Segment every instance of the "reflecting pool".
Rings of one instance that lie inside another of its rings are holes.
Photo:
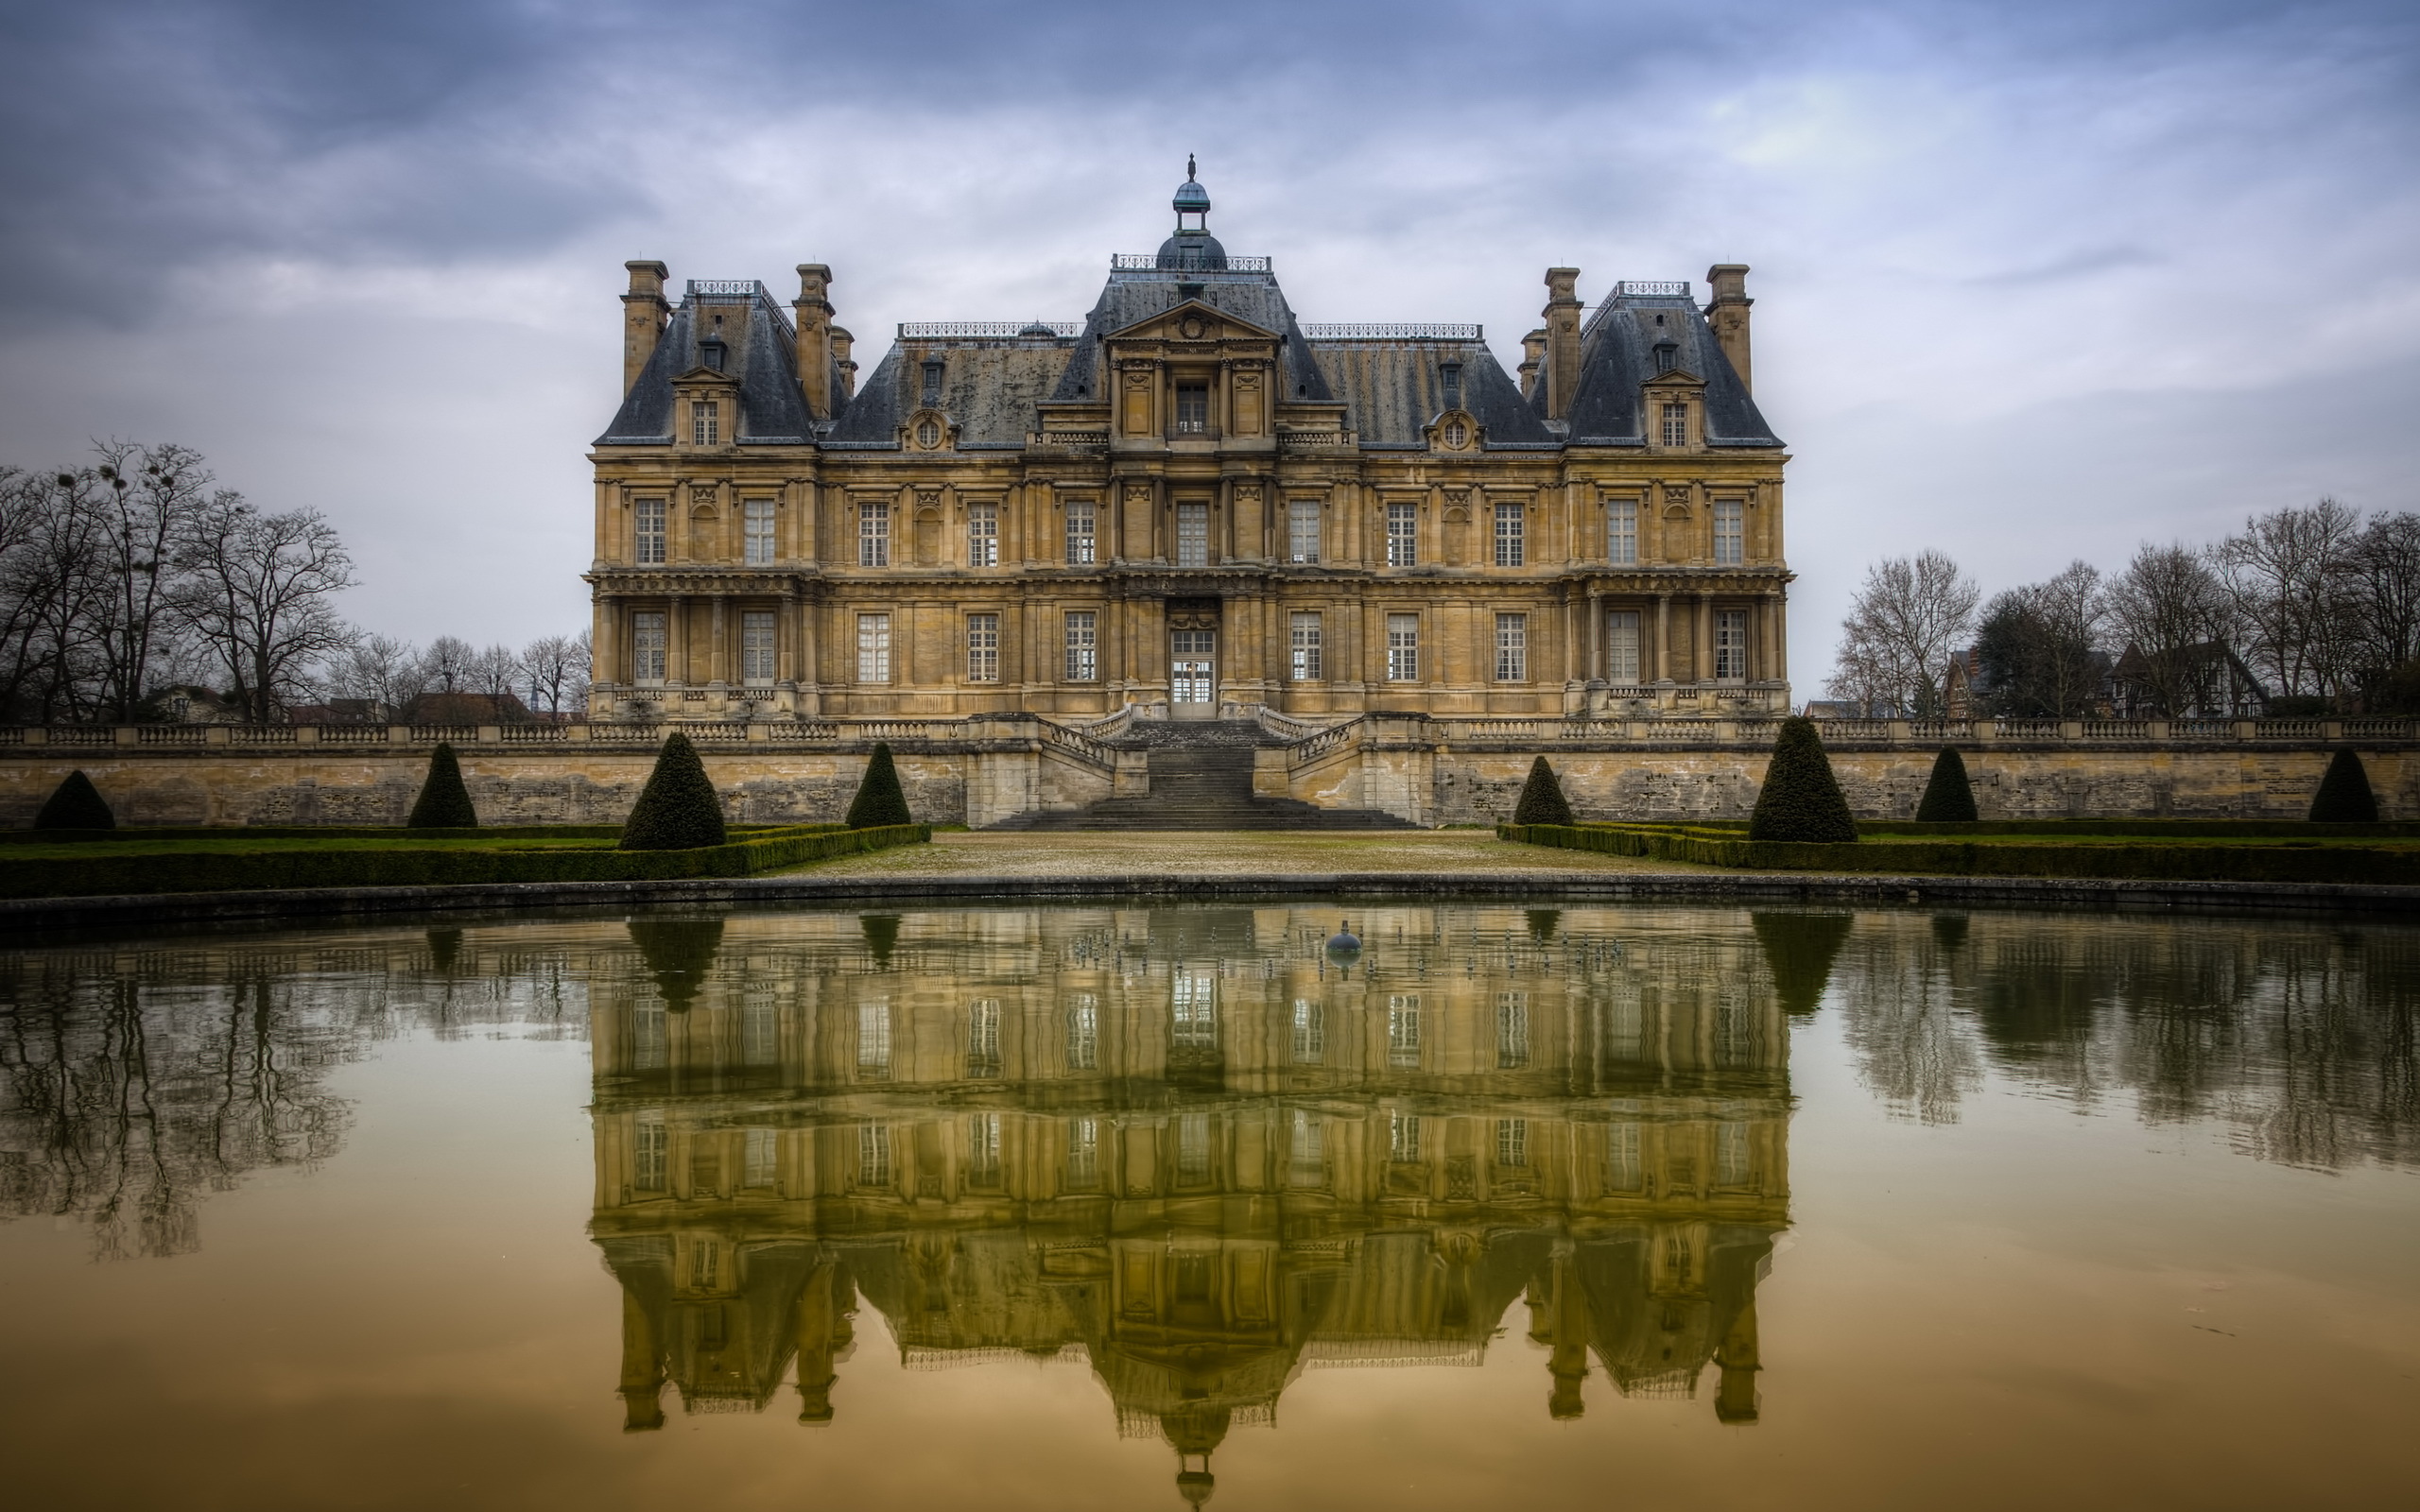
[[[0,957],[0,1470],[15,1505],[215,1507],[1065,1506],[1456,1507],[1531,1496],[1554,1504],[2374,1506],[2409,1503],[2420,1376],[2420,930],[2360,921],[1719,908],[1269,905],[656,915],[61,943]]]

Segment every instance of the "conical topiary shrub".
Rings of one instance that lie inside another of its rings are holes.
[[[653,769],[625,825],[618,849],[629,850],[669,850],[726,844],[727,834],[719,801],[697,751],[684,734],[677,730],[667,736]]]
[[[1824,843],[1856,842],[1859,835],[1812,720],[1802,716],[1784,718],[1750,822],[1750,840]]]
[[[1850,933],[1853,921],[1846,914],[1772,911],[1752,913],[1751,925],[1766,958],[1780,1004],[1791,1016],[1811,1013],[1819,1006],[1832,968]]]
[[[71,771],[38,812],[33,827],[39,830],[63,829],[111,830],[116,827],[113,812],[81,768]]]
[[[714,963],[722,936],[723,924],[719,919],[631,919],[627,929],[670,1011],[685,1010],[691,1005]]]
[[[2318,788],[2308,815],[2311,822],[2373,823],[2379,821],[2377,803],[2363,764],[2353,747],[2338,747]]]
[[[458,758],[450,743],[441,742],[433,754],[425,780],[406,823],[411,828],[475,828],[479,822],[458,767]]]
[[[1542,755],[1535,758],[1517,800],[1513,819],[1516,825],[1571,825],[1576,821],[1553,768]]]
[[[1914,816],[1920,822],[1975,822],[1979,817],[1962,758],[1954,747],[1945,747],[1940,751]]]
[[[877,743],[860,785],[846,816],[845,825],[852,830],[914,823],[887,743]]]

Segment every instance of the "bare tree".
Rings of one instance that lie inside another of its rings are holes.
[[[2002,592],[1986,607],[1978,631],[1977,651],[1993,713],[2019,717],[2072,718],[2091,711],[2106,679],[2108,660],[2099,644],[2108,610],[2097,569],[2080,559],[2044,582]]]
[[[453,636],[441,636],[432,642],[421,661],[421,670],[426,692],[450,695],[471,690],[475,680],[475,664],[479,654],[468,642]]]
[[[424,689],[419,655],[411,644],[378,634],[360,636],[329,662],[322,679],[334,696],[369,700],[381,706],[389,718],[398,717]]]
[[[154,665],[168,648],[164,644],[176,621],[171,605],[177,584],[176,551],[207,507],[210,475],[197,451],[173,444],[150,447],[112,440],[96,446],[102,459],[92,472],[100,486],[93,491],[103,520],[96,542],[110,591],[98,640],[101,654],[99,699],[103,714],[131,723],[152,687]]]
[[[2232,699],[2223,692],[2233,680],[2232,603],[2224,586],[2201,552],[2178,543],[2160,546],[2146,542],[2109,586],[2107,603],[2110,628],[2126,648],[2120,668],[2134,693],[2157,715],[2178,716],[2212,710],[2232,713]]]
[[[502,712],[502,699],[514,696],[522,675],[521,657],[511,648],[497,643],[475,654],[471,665],[472,691],[497,701],[498,713]]]
[[[13,716],[50,721],[90,714],[103,654],[99,627],[105,623],[111,593],[104,567],[106,510],[96,495],[101,484],[92,472],[28,474],[11,472],[6,481],[6,499],[0,501],[0,632],[7,635],[5,664],[0,664],[0,694]]]
[[[543,708],[550,716],[560,718],[567,702],[576,711],[585,706],[590,657],[589,633],[584,630],[578,636],[552,635],[532,642],[520,655],[520,664],[529,691],[529,705],[533,710]]]
[[[2277,693],[2294,696],[2334,696],[2343,689],[2360,629],[2342,589],[2361,524],[2358,511],[2326,498],[2308,507],[2281,509],[2248,521],[2244,532],[2226,538],[2215,551],[2216,561],[2247,630],[2249,660]]]
[[[331,600],[354,582],[350,560],[333,528],[314,509],[263,516],[229,490],[215,493],[182,544],[179,560],[186,575],[176,598],[182,618],[209,646],[229,675],[234,700],[249,719],[268,723],[284,704],[303,690],[308,668],[346,646],[357,633],[336,615]]]
[[[2371,713],[2420,712],[2420,513],[2407,512],[2376,514],[2355,542],[2343,578],[2361,627],[2357,672],[2364,703]]]
[[[1825,687],[1833,696],[1923,717],[1937,717],[1945,707],[1948,656],[1971,625],[1980,592],[1945,553],[1928,550],[1912,558],[1886,558],[1871,568],[1843,624],[1836,669]]]

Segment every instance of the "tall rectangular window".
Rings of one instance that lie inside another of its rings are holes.
[[[1209,1180],[1212,1173],[1210,1119],[1206,1112],[1184,1112],[1178,1116],[1176,1175],[1179,1182],[1187,1185],[1199,1185]],[[1207,1286],[1186,1287],[1181,1275],[1179,1291],[1197,1290],[1206,1301]]]
[[[1606,503],[1607,541],[1607,560],[1614,565],[1635,565],[1638,560],[1638,538],[1639,506],[1635,499],[1608,499]]]
[[[640,1191],[660,1192],[666,1190],[668,1163],[668,1131],[659,1112],[652,1114],[641,1113],[634,1130],[634,1188]]]
[[[1526,564],[1525,507],[1519,503],[1498,502],[1494,508],[1494,562],[1497,567],[1519,567]]]
[[[769,1065],[777,1062],[779,1043],[779,1004],[769,986],[749,988],[742,1009],[741,1059],[747,1065]]]
[[[1322,1062],[1324,1056],[1324,1005],[1314,1000],[1297,997],[1292,1003],[1291,1058],[1297,1064],[1314,1065]]]
[[[967,616],[967,679],[971,682],[995,682],[999,680],[1000,616],[996,613],[977,613]]]
[[[666,679],[667,662],[667,615],[659,611],[640,611],[632,614],[632,679],[643,685],[662,684]]]
[[[1206,434],[1208,426],[1208,390],[1205,384],[1179,384],[1176,388],[1176,406],[1177,431],[1182,434]]]
[[[1516,1170],[1527,1166],[1527,1121],[1523,1119],[1495,1120],[1496,1166]]]
[[[1001,1115],[996,1112],[972,1114],[967,1118],[966,1177],[968,1187],[978,1190],[996,1190],[1001,1180]]]
[[[1098,1155],[1100,1119],[1094,1117],[1078,1117],[1069,1121],[1068,1145],[1066,1166],[1066,1186],[1073,1191],[1089,1191],[1097,1187],[1099,1179]]]
[[[1420,1064],[1422,1040],[1421,1000],[1419,995],[1397,995],[1390,997],[1388,1022],[1388,1050],[1390,1065],[1398,1068],[1413,1068]]]
[[[1182,567],[1203,567],[1208,565],[1209,544],[1209,506],[1205,503],[1179,503],[1176,507],[1176,564]]]
[[[693,443],[700,446],[719,444],[719,404],[711,401],[694,401],[691,406]]]
[[[1322,680],[1322,625],[1321,613],[1313,612],[1297,612],[1290,615],[1289,626],[1290,680],[1299,682]]]
[[[767,565],[775,561],[775,500],[769,498],[755,498],[743,501],[744,546],[744,562],[751,565]]]
[[[999,507],[993,504],[976,504],[968,507],[968,563],[970,567],[995,567],[998,563],[999,535]]]
[[[1717,679],[1744,680],[1748,675],[1748,614],[1746,610],[1717,610],[1714,616],[1715,648],[1715,676]]]
[[[890,1129],[886,1125],[865,1125],[858,1127],[857,1186],[877,1189],[889,1187],[892,1177]]]
[[[1291,1135],[1288,1143],[1290,1185],[1315,1187],[1322,1181],[1324,1174],[1323,1141],[1323,1122],[1318,1114],[1302,1108],[1291,1111]]]
[[[891,1022],[887,999],[859,1003],[856,1008],[856,1065],[860,1076],[885,1079],[890,1075],[891,1054]]]
[[[1386,619],[1388,660],[1388,680],[1392,681],[1417,681],[1419,678],[1419,617],[1415,614],[1389,614]]]
[[[777,1130],[766,1127],[752,1127],[745,1130],[742,1182],[744,1188],[769,1188],[775,1184],[777,1169]]]
[[[742,681],[749,686],[771,686],[776,677],[776,639],[775,615],[769,611],[746,611],[742,613],[741,658]]]
[[[1662,405],[1662,438],[1664,445],[1676,447],[1686,445],[1688,440],[1688,405],[1685,403],[1668,403]]]
[[[1297,564],[1316,564],[1321,560],[1322,504],[1318,499],[1292,499],[1288,505],[1288,542],[1289,562]]]
[[[884,567],[890,565],[890,505],[886,501],[870,500],[859,503],[858,533],[860,567]]]
[[[641,498],[634,501],[635,522],[635,562],[645,565],[664,564],[666,560],[667,526],[666,522],[666,500],[662,498]]]
[[[1495,680],[1502,682],[1521,682],[1527,680],[1527,614],[1498,614],[1495,618]]]
[[[1387,564],[1391,567],[1410,567],[1417,564],[1417,507],[1410,503],[1391,503],[1386,506]]]
[[[966,1074],[970,1077],[997,1077],[1001,1073],[1000,1031],[1001,1008],[998,1000],[986,998],[974,1003],[970,1009]]]
[[[1499,992],[1496,1004],[1496,1043],[1498,1069],[1519,1069],[1527,1066],[1530,1058],[1529,998],[1527,992]]]
[[[1215,1050],[1218,1043],[1216,977],[1197,972],[1180,972],[1172,980],[1172,1045],[1177,1049]]]
[[[1088,993],[1076,996],[1069,1004],[1066,1023],[1066,1066],[1071,1071],[1098,1070],[1099,1036],[1099,1010],[1097,998]]]
[[[861,683],[888,683],[890,679],[890,616],[887,613],[869,613],[857,615],[857,681]]]
[[[1416,1162],[1421,1159],[1422,1136],[1420,1116],[1396,1112],[1389,1115],[1389,1160],[1397,1162]]]
[[[1097,506],[1092,500],[1068,500],[1065,507],[1065,560],[1068,565],[1089,565],[1097,562]]]
[[[1612,683],[1635,684],[1641,679],[1641,616],[1637,610],[1613,610],[1607,614],[1606,636],[1605,679]]]
[[[1064,617],[1064,679],[1070,681],[1096,681],[1099,676],[1098,653],[1097,611],[1069,611]]]
[[[1606,1185],[1609,1191],[1616,1193],[1636,1193],[1643,1190],[1644,1180],[1640,1125],[1636,1124],[1617,1124],[1607,1126]]]
[[[1742,562],[1744,552],[1744,500],[1717,500],[1713,507],[1714,531],[1714,560],[1719,565],[1736,565]]]

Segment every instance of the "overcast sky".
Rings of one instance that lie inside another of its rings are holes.
[[[2420,9],[2406,3],[1633,4],[818,4],[249,0],[0,2],[0,462],[71,461],[93,436],[185,442],[265,508],[320,507],[339,524],[360,569],[353,617],[387,634],[514,642],[583,625],[592,498],[583,453],[616,407],[624,259],[663,258],[676,277],[760,278],[787,299],[799,261],[831,264],[835,301],[870,371],[900,319],[1080,318],[1115,252],[1154,248],[1192,150],[1229,249],[1270,256],[1304,320],[1479,320],[1509,369],[1544,301],[1543,269],[1573,264],[1592,305],[1614,279],[1699,278],[1717,260],[1752,264],[1757,400],[1791,449],[1792,679],[1815,695],[1848,593],[1874,556],[1941,546],[1994,589],[2047,575],[2078,554],[2113,568],[2143,539],[2209,539],[2254,512],[2332,495],[2365,508],[2420,508]]]

